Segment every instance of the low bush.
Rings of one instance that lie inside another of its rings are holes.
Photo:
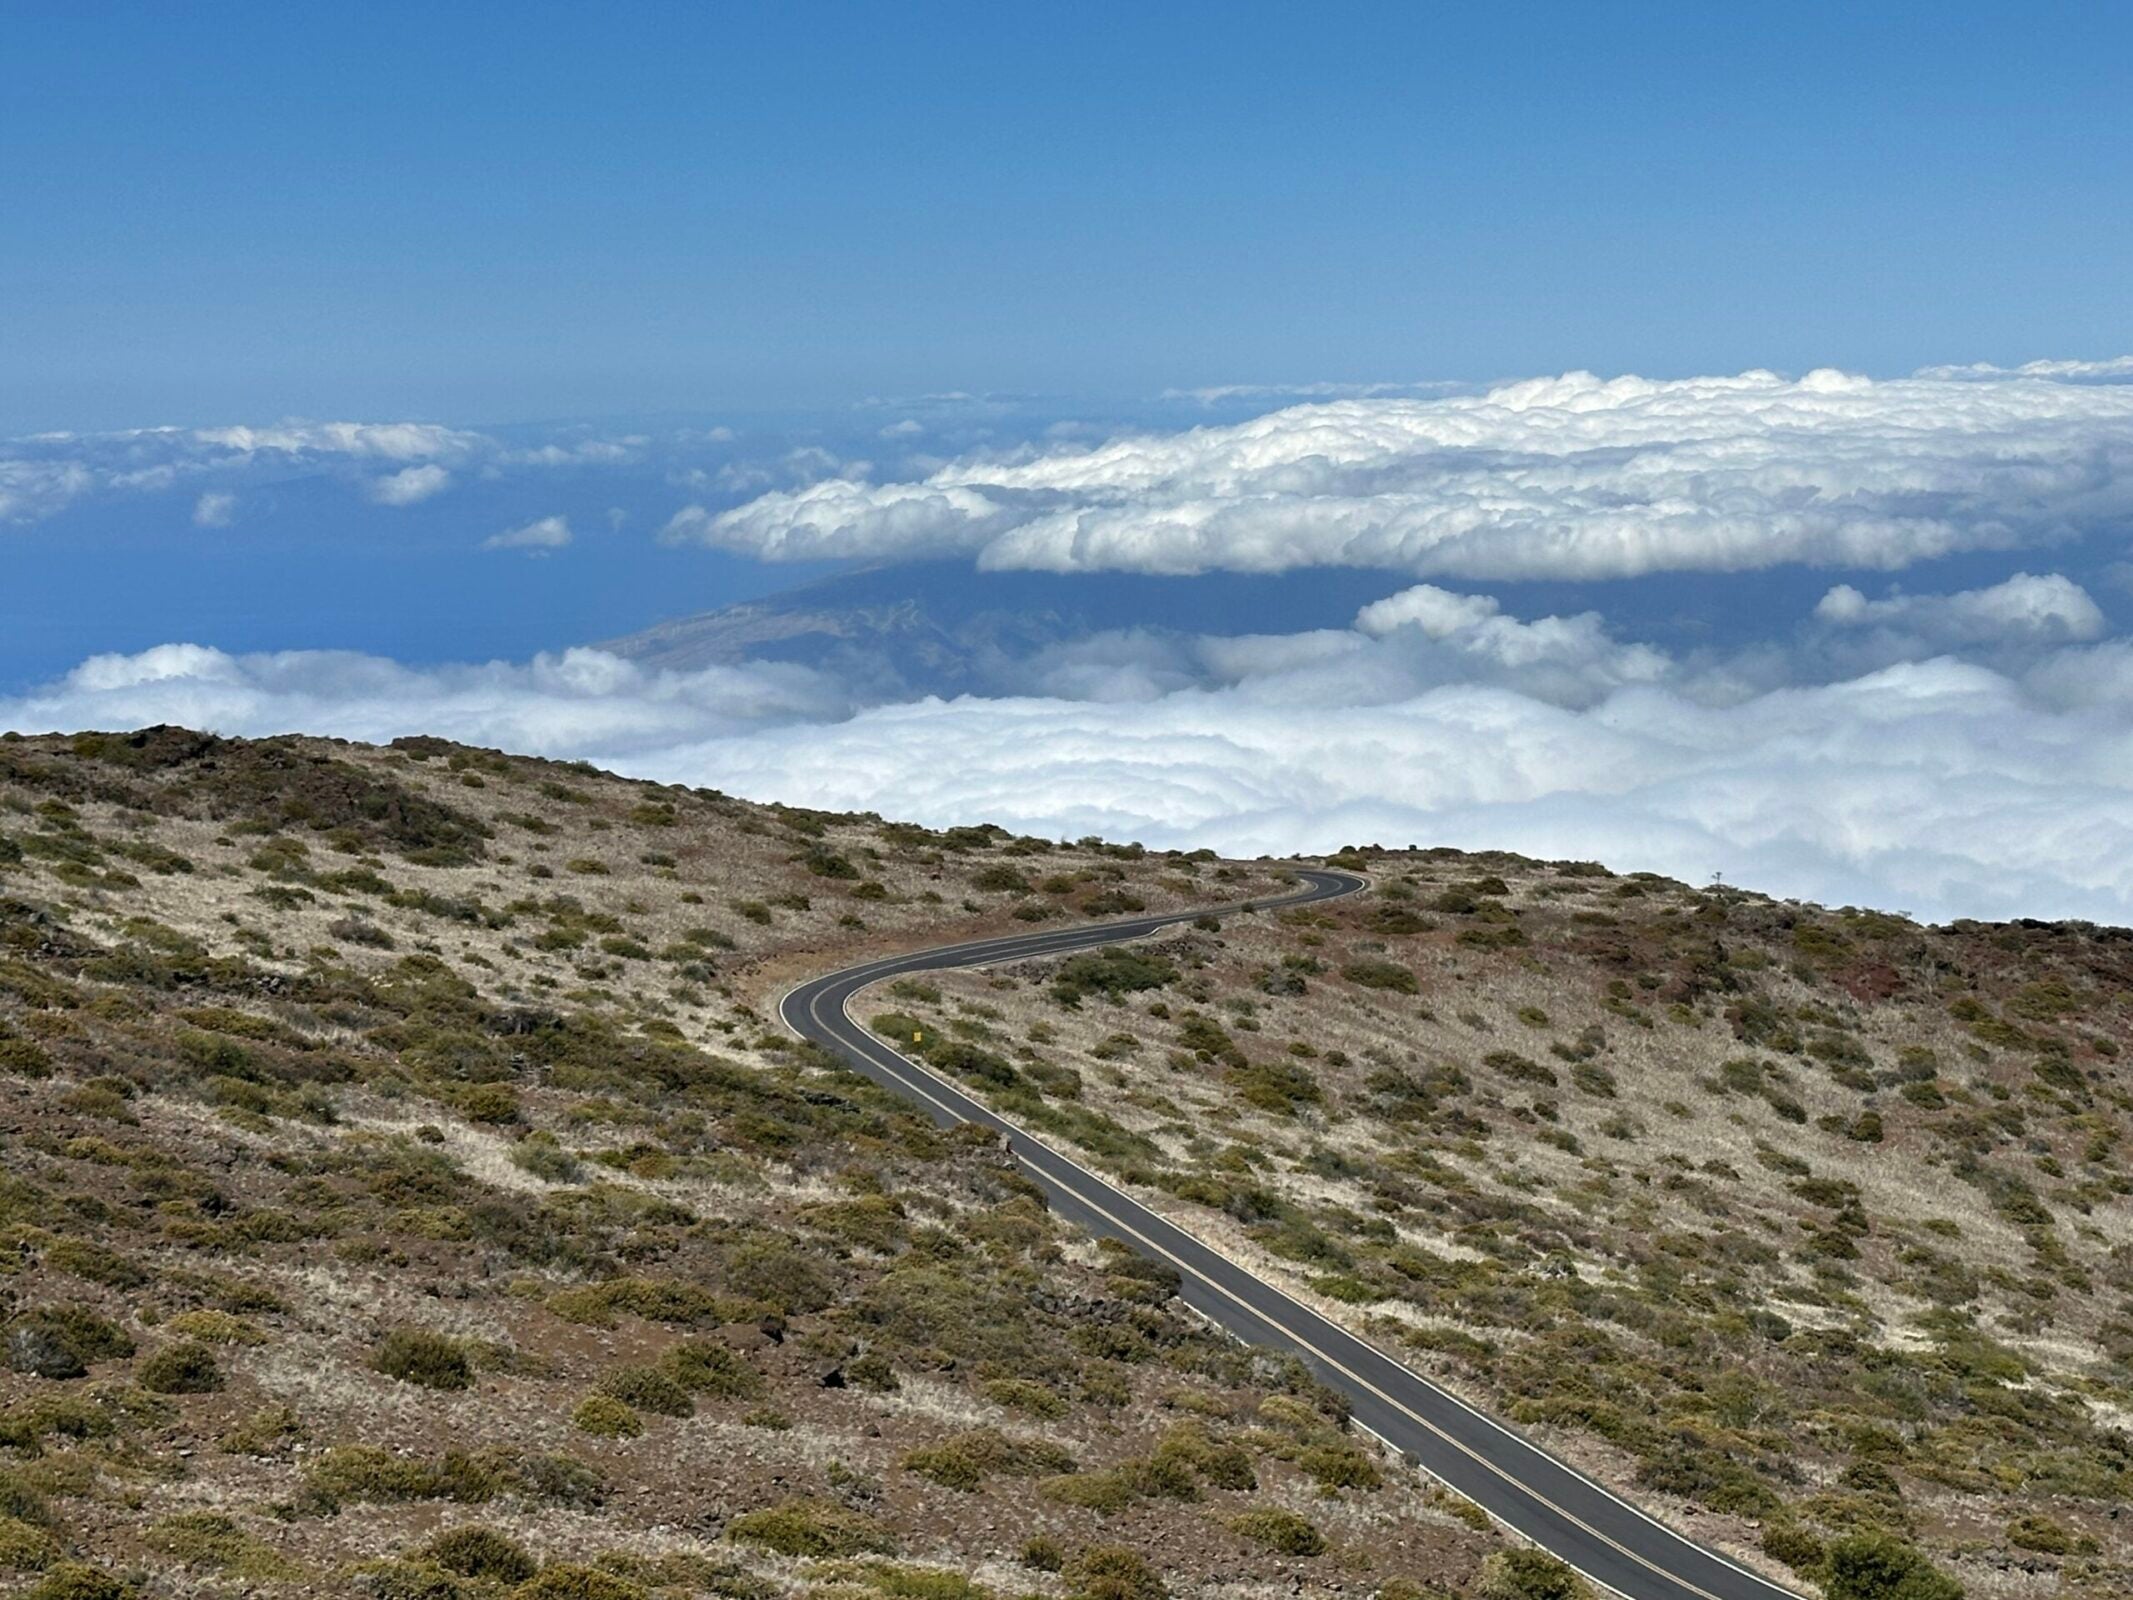
[[[1542,1551],[1524,1548],[1498,1551],[1487,1558],[1471,1591],[1476,1600],[1588,1600],[1590,1589],[1568,1564]]]
[[[256,1346],[266,1342],[266,1334],[245,1319],[217,1309],[200,1309],[179,1314],[163,1325],[168,1332],[214,1345],[233,1346]]]
[[[1412,995],[1419,992],[1419,984],[1414,972],[1408,967],[1382,958],[1362,957],[1345,963],[1340,969],[1341,975],[1358,986]]]
[[[184,1566],[213,1568],[229,1577],[248,1582],[269,1581],[289,1576],[291,1567],[264,1542],[245,1532],[233,1519],[220,1513],[205,1510],[180,1513],[160,1519],[146,1530],[146,1541],[154,1548]]]
[[[1139,1552],[1124,1546],[1093,1546],[1082,1551],[1061,1569],[1070,1600],[1165,1600],[1167,1591],[1157,1571]]]
[[[546,1301],[549,1310],[569,1321],[600,1327],[614,1327],[617,1315],[627,1313],[649,1320],[687,1326],[724,1321],[725,1302],[697,1285],[674,1279],[623,1277],[561,1291]]]
[[[687,1417],[694,1414],[694,1401],[688,1389],[658,1366],[632,1364],[614,1367],[600,1376],[597,1391],[637,1411],[673,1417]]]
[[[636,1438],[643,1433],[643,1423],[637,1411],[622,1401],[606,1394],[595,1393],[586,1397],[574,1410],[571,1422],[578,1430],[597,1437],[616,1439]]]
[[[688,1392],[720,1399],[750,1398],[761,1391],[762,1379],[738,1354],[724,1345],[702,1340],[684,1340],[662,1353],[657,1362],[659,1370]]]
[[[58,1552],[57,1542],[48,1530],[15,1516],[0,1514],[0,1569],[17,1572],[43,1570]]]
[[[213,1349],[195,1340],[184,1340],[161,1348],[143,1362],[136,1375],[143,1388],[158,1394],[201,1394],[219,1390],[223,1380]]]
[[[459,1391],[472,1387],[473,1375],[468,1353],[458,1341],[426,1329],[400,1328],[389,1333],[372,1356],[372,1369],[397,1380],[436,1390]]]
[[[512,1591],[513,1600],[651,1600],[651,1591],[641,1584],[597,1567],[574,1563],[559,1563],[542,1569],[537,1576]]]
[[[902,1460],[903,1467],[944,1486],[965,1491],[977,1490],[988,1475],[1035,1477],[1073,1472],[1075,1464],[1071,1453],[1046,1441],[1014,1438],[995,1429],[983,1428],[961,1433],[937,1445],[909,1451]]]
[[[880,1524],[868,1515],[836,1503],[817,1500],[791,1500],[734,1518],[727,1528],[728,1538],[788,1556],[822,1558],[893,1552],[894,1542]]]
[[[1231,1519],[1230,1526],[1241,1535],[1280,1554],[1295,1557],[1317,1556],[1326,1549],[1326,1541],[1316,1526],[1307,1519],[1285,1509],[1269,1507],[1248,1511]]]
[[[22,1600],[132,1600],[137,1592],[131,1584],[100,1568],[77,1562],[65,1562],[50,1568],[36,1584],[22,1592]]]
[[[93,1362],[131,1357],[135,1352],[135,1343],[119,1326],[92,1312],[75,1306],[51,1305],[28,1309],[8,1323],[4,1342],[7,1364],[14,1371],[58,1381],[85,1376]]]
[[[1030,1380],[1013,1378],[1003,1378],[990,1381],[984,1386],[983,1393],[992,1403],[1036,1417],[1055,1419],[1064,1415],[1068,1408],[1066,1399],[1047,1386]]]
[[[531,1577],[539,1570],[539,1563],[522,1545],[499,1531],[473,1523],[449,1530],[436,1536],[425,1549],[430,1559],[451,1572],[473,1579],[517,1584]]]
[[[1076,955],[1063,962],[1053,978],[1052,995],[1063,1004],[1073,1005],[1092,992],[1116,999],[1131,993],[1163,988],[1178,980],[1180,970],[1167,958],[1139,949],[1116,947]]]
[[[1899,1538],[1885,1533],[1862,1533],[1832,1541],[1827,1552],[1824,1585],[1825,1600],[1962,1600],[1962,1585],[1933,1567],[1923,1553]]]

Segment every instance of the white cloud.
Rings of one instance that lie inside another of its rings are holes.
[[[2077,915],[2125,921],[2133,907],[2133,738],[2124,713],[2044,714],[2011,682],[1981,669],[1940,661],[1714,709],[1653,688],[1627,689],[1580,713],[1497,688],[1445,687],[1388,706],[1303,708],[1269,701],[1248,690],[1187,691],[1128,708],[1047,700],[929,702],[871,710],[838,727],[776,730],[667,753],[650,767],[657,775],[817,806],[865,808],[939,823],[989,817],[1028,831],[1137,837],[1155,844],[1272,853],[1331,849],[1351,840],[1515,848],[1546,857],[1593,857],[1701,881],[1711,873],[1775,892],[1948,915]]]
[[[1987,363],[1934,366],[1921,369],[1914,375],[1921,378],[1988,380],[2012,376],[2080,380],[2109,380],[2133,377],[2133,355],[2103,360],[2035,360],[2013,368],[2000,367]]]
[[[1893,570],[1954,551],[2038,546],[2117,524],[2133,513],[2133,387],[2066,382],[2038,373],[1874,381],[1823,369],[1791,381],[1766,372],[1671,381],[1567,375],[1435,399],[1353,399],[1287,408],[1243,423],[956,461],[916,481],[870,483],[862,472],[766,493],[732,510],[686,509],[667,533],[770,559],[887,558],[972,554],[983,567],[1192,573],[1218,569],[1268,572],[1318,564],[1397,568],[1432,577],[1596,579],[1671,570],[1743,571],[1789,562]]]
[[[209,491],[201,494],[196,501],[192,514],[193,525],[205,528],[227,527],[233,519],[237,501],[236,494],[224,491]]]
[[[495,534],[483,541],[482,549],[519,549],[544,552],[569,546],[573,536],[566,517],[559,515],[552,515],[520,527]]]
[[[1434,380],[1418,382],[1263,384],[1237,384],[1165,389],[1158,398],[1169,401],[1190,400],[1206,406],[1235,402],[1297,401],[1333,399],[1398,397],[1455,392],[1472,386],[1454,381]]]
[[[0,441],[0,523],[29,523],[54,515],[77,501],[97,495],[144,495],[183,490],[200,498],[235,495],[239,490],[311,474],[341,480],[374,503],[397,508],[417,504],[453,486],[462,471],[489,477],[550,467],[625,469],[642,461],[650,439],[639,434],[597,438],[578,428],[549,443],[516,449],[489,435],[430,423],[288,422],[269,426],[235,425],[199,428],[146,428],[94,434],[50,433]],[[789,471],[769,481],[786,485],[807,480]]]
[[[91,492],[96,484],[96,475],[78,461],[0,458],[0,522],[31,522],[55,514],[74,500]]]
[[[56,683],[0,705],[0,728],[21,730],[135,727],[166,721],[232,734],[309,731],[379,743],[415,731],[557,757],[593,754],[622,766],[683,744],[765,723],[840,717],[851,705],[836,684],[805,668],[775,664],[655,674],[601,651],[574,649],[521,664],[489,663],[414,669],[377,657],[328,650],[236,655],[197,645],[173,643],[136,654],[93,656]]]
[[[367,491],[373,501],[382,505],[402,507],[418,503],[446,490],[452,483],[450,471],[434,463],[409,467],[372,480]]]
[[[687,507],[670,518],[660,537],[669,542],[704,542],[773,560],[821,558],[836,555],[914,558],[960,553],[969,547],[968,530],[982,524],[1003,532],[1013,520],[976,490],[911,484],[874,486],[839,478],[771,494],[736,510],[715,515],[701,506]]]
[[[2085,590],[2062,575],[2020,573],[1992,587],[1947,595],[1907,595],[1899,593],[1873,602],[1848,584],[1831,588],[1815,608],[1814,619],[1832,628],[1883,632],[1936,649],[2007,643],[2054,645],[2097,639],[2106,631],[2106,618]]]
[[[287,455],[335,455],[387,461],[424,461],[469,455],[489,443],[483,436],[426,423],[289,422],[269,427],[231,426],[190,430],[189,439],[244,455],[266,452]]]

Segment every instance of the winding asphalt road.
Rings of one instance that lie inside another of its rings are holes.
[[[985,939],[874,960],[806,981],[784,995],[779,1015],[797,1035],[828,1050],[865,1077],[915,1100],[943,1126],[971,1122],[1008,1136],[1014,1159],[1042,1189],[1057,1214],[1179,1270],[1185,1302],[1246,1343],[1294,1353],[1350,1401],[1354,1419],[1531,1542],[1555,1554],[1596,1583],[1632,1600],[1799,1600],[1791,1592],[1666,1528],[1627,1502],[1143,1206],[1104,1179],[983,1105],[948,1080],[888,1047],[848,1015],[848,1004],[864,987],[902,974],[1048,957],[1143,937],[1206,913],[1194,910]],[[1368,886],[1350,873],[1302,869],[1300,891],[1283,897],[1208,909],[1217,915],[1290,907],[1352,894]]]

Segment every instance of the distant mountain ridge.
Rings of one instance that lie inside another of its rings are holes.
[[[864,569],[803,585],[784,593],[661,622],[599,647],[652,669],[687,671],[751,661],[791,662],[824,670],[885,695],[950,695],[1000,691],[1015,664],[1056,646],[1111,630],[1229,634],[1345,625],[1360,606],[1404,585],[1397,573],[1329,569],[1278,575],[1214,574],[1185,579],[1126,574],[993,573],[952,561]]]

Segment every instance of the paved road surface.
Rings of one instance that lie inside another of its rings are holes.
[[[1354,1418],[1493,1516],[1603,1586],[1633,1600],[1798,1600],[1788,1591],[1662,1526],[1630,1504],[1144,1207],[1107,1181],[995,1113],[934,1072],[883,1044],[846,1013],[851,998],[866,986],[901,974],[1042,958],[1143,937],[1202,913],[1188,911],[972,941],[875,960],[803,982],[781,1000],[780,1016],[794,1032],[832,1052],[861,1074],[916,1101],[943,1126],[969,1121],[1010,1136],[1013,1157],[1045,1193],[1056,1214],[1179,1269],[1184,1301],[1245,1342],[1296,1354],[1351,1401]],[[1254,903],[1264,910],[1336,898],[1367,886],[1349,873],[1306,869],[1296,893]],[[1210,908],[1222,915],[1249,914],[1243,906]]]

